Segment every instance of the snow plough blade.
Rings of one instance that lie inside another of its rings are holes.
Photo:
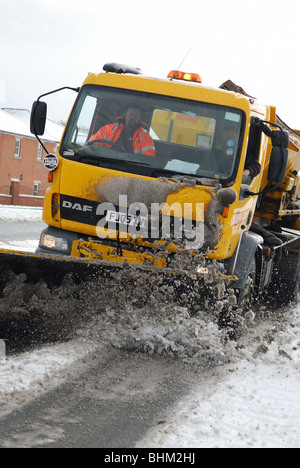
[[[59,340],[71,336],[76,329],[91,318],[93,314],[104,313],[107,308],[122,308],[126,305],[139,309],[150,305],[159,309],[162,305],[171,304],[186,307],[190,314],[194,314],[201,310],[218,310],[218,305],[224,298],[229,280],[216,272],[209,275],[192,274],[186,271],[149,266],[70,257],[57,256],[0,249],[0,338],[10,340],[23,340],[32,339],[40,341]]]

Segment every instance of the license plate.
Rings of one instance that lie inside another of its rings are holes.
[[[123,213],[121,212],[112,211],[108,210],[106,216],[106,221],[113,223],[120,224],[128,226],[135,226],[146,227],[147,225],[147,218],[140,215],[131,214],[126,212]]]

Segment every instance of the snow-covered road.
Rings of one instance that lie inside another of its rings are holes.
[[[296,305],[285,310],[265,314],[264,321],[258,316],[247,332],[238,342],[223,343],[219,331],[195,319],[191,320],[180,309],[174,323],[170,325],[170,311],[162,313],[160,318],[135,316],[135,310],[130,310],[130,317],[125,317],[128,311],[109,311],[105,322],[103,318],[88,332],[84,330],[70,342],[48,346],[16,356],[10,356],[0,362],[0,417],[67,380],[86,359],[105,342],[120,348],[131,349],[133,341],[154,354],[167,354],[185,362],[192,372],[201,372],[206,361],[206,376],[204,388],[194,387],[191,393],[169,410],[158,426],[153,428],[137,446],[169,448],[206,447],[300,448],[300,306]],[[0,207],[0,219],[10,222],[16,218],[23,222],[38,221],[42,211],[5,207]],[[36,242],[30,246],[28,239],[10,246],[20,249],[24,247],[30,250]],[[201,343],[202,353],[195,352],[195,345]],[[5,437],[0,434],[0,446]],[[171,331],[166,336],[166,326]],[[0,248],[8,246],[0,243]]]

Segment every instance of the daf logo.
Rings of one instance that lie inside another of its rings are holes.
[[[85,212],[91,212],[93,211],[93,207],[89,205],[86,205],[78,203],[73,203],[69,201],[63,201],[62,206],[64,208],[78,211]]]

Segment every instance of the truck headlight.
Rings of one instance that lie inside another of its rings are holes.
[[[68,251],[68,244],[67,240],[63,238],[57,237],[47,234],[43,234],[41,237],[40,241],[40,245],[49,249],[54,249],[62,251]]]

